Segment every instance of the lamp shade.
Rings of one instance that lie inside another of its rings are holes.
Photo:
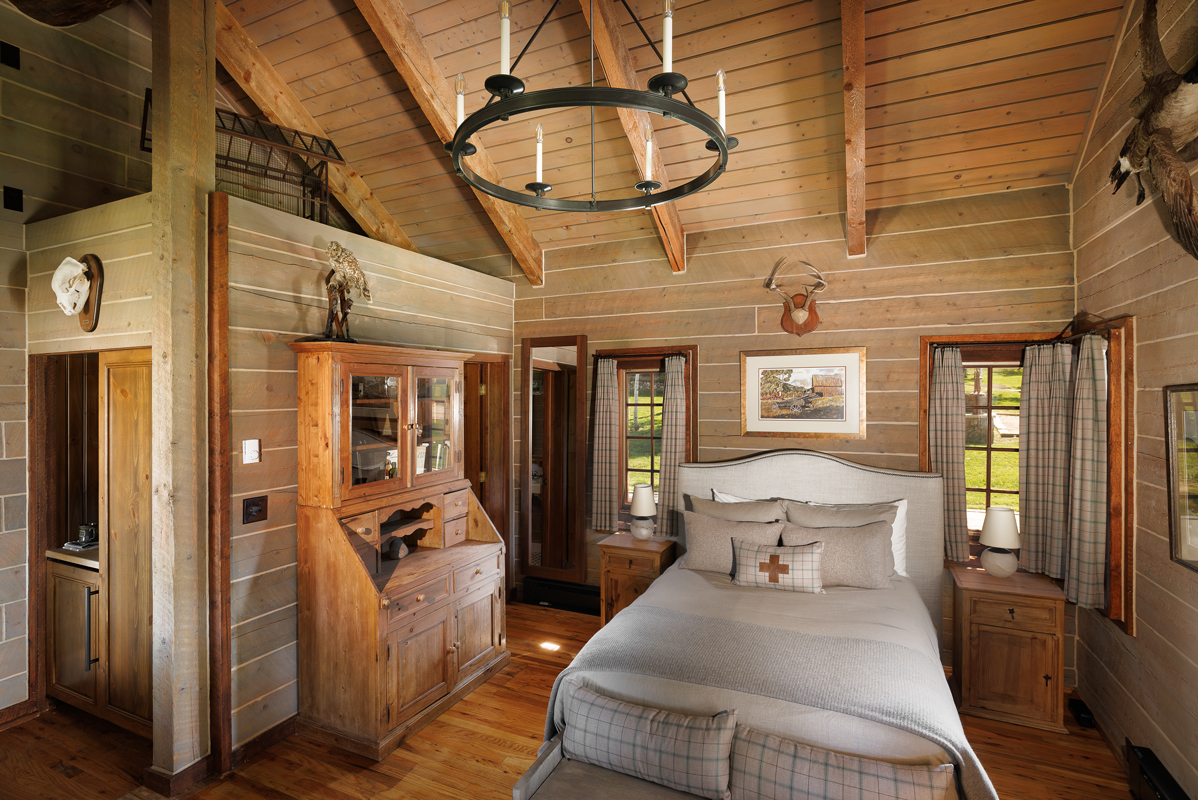
[[[1020,537],[1014,512],[1011,508],[999,507],[988,507],[979,541],[982,546],[1012,550],[1020,548]]]
[[[651,486],[647,484],[638,484],[634,486],[630,512],[633,517],[650,517],[656,515],[656,507]]]

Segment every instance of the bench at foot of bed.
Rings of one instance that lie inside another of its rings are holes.
[[[560,732],[546,747],[539,757],[520,779],[513,789],[513,800],[610,800],[615,797],[621,800],[692,800],[696,796],[624,774],[610,771],[593,765],[562,757]]]

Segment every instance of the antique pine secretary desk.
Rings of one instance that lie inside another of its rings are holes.
[[[505,644],[503,542],[463,478],[461,372],[468,354],[332,342],[297,342],[290,345],[298,354],[298,541],[299,733],[378,760],[510,661]]]

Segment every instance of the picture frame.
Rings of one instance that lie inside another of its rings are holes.
[[[1169,534],[1172,560],[1192,570],[1198,571],[1198,383],[1163,387],[1166,439],[1167,488],[1169,512]]]
[[[741,436],[862,439],[866,437],[866,347],[799,349],[798,350],[744,351],[740,353],[741,379]]]

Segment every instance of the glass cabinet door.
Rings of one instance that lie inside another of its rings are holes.
[[[413,380],[415,385],[414,454],[414,477],[455,469],[456,459],[455,399],[457,371],[453,370],[419,369],[414,370]]]
[[[352,370],[347,382],[349,421],[349,463],[343,480],[348,488],[403,478],[400,455],[402,441],[399,399],[402,395],[401,378],[396,375],[373,375],[353,374]]]

